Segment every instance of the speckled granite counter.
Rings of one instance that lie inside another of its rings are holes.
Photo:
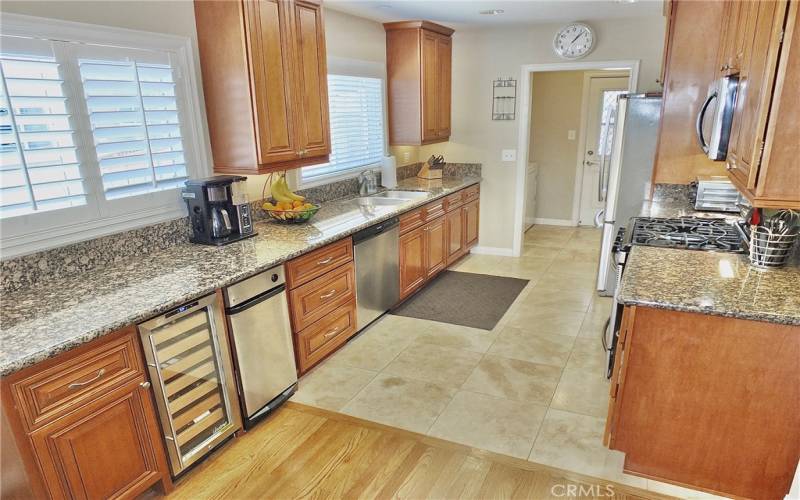
[[[620,302],[626,305],[637,305],[794,325],[800,325],[800,267],[792,266],[770,270],[761,270],[750,266],[746,255],[639,246],[634,246],[626,262],[622,286],[618,297]]]
[[[185,243],[141,257],[133,257],[106,267],[18,290],[0,306],[0,376],[8,374],[130,324],[134,324],[302,254],[452,192],[480,182],[479,177],[450,177],[438,182],[412,178],[399,181],[397,189],[426,191],[429,196],[395,205],[361,205],[354,198],[325,203],[311,224],[283,225],[273,222],[258,222],[255,226],[258,236],[219,248]]]

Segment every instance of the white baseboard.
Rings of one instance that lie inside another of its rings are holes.
[[[511,248],[497,247],[477,246],[473,248],[472,247],[471,252],[477,254],[489,255],[502,256],[513,256],[513,252]]]
[[[563,226],[578,226],[573,220],[569,219],[563,219],[541,218],[534,218],[533,221],[534,224],[550,225]]]
[[[537,219],[534,217],[526,217],[525,220],[525,224],[528,225],[535,224]]]

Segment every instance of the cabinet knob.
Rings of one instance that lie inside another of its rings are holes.
[[[733,170],[734,166],[730,163],[726,163],[725,168],[729,171]]]
[[[145,389],[147,389],[151,387],[151,383],[149,381],[145,381],[141,383],[140,382],[140,386]]]

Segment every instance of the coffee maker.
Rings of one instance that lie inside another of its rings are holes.
[[[251,214],[243,176],[222,175],[201,179],[193,179],[186,181],[181,193],[187,204],[192,231],[191,242],[219,246],[250,237],[254,235]]]

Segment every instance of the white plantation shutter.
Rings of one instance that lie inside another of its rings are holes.
[[[383,160],[385,149],[382,86],[382,80],[378,78],[359,77],[329,74],[328,79],[328,86],[332,150],[329,163],[301,168],[301,182],[309,182],[329,176],[338,175],[370,166],[378,166]]]
[[[169,64],[152,64],[121,60],[79,59],[80,71],[105,199],[110,200],[181,187],[187,178],[187,173],[172,69]]]
[[[4,37],[0,57],[0,70],[3,76],[0,91],[0,218],[2,218],[85,205],[87,200],[74,137],[75,132],[70,117],[71,103],[66,95],[58,61],[49,42],[25,44],[18,39]]]
[[[178,192],[187,178],[207,176],[209,169],[199,121],[198,92],[191,66],[191,44],[187,38],[6,14],[0,18],[0,159],[0,248],[6,257],[184,216],[186,207]]]

